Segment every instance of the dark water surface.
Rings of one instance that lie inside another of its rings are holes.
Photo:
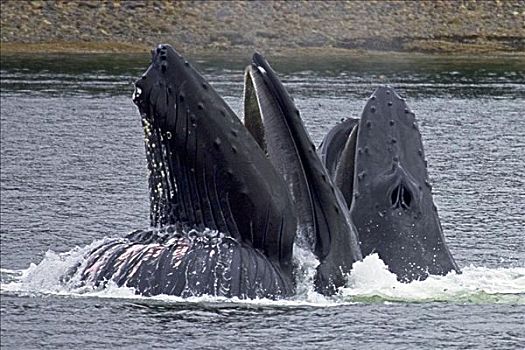
[[[453,348],[521,349],[525,348],[525,61],[513,58],[460,58],[391,56],[316,59],[304,57],[277,60],[273,65],[294,97],[313,140],[317,143],[340,118],[359,115],[368,97],[379,84],[390,84],[403,96],[418,118],[434,187],[434,194],[449,247],[464,273],[400,285],[377,258],[369,257],[354,269],[347,288],[334,298],[323,298],[307,288],[292,300],[247,302],[207,298],[184,300],[170,297],[142,298],[127,290],[115,288],[105,291],[69,291],[58,284],[59,275],[82,251],[82,247],[104,238],[147,227],[149,205],[142,129],[138,112],[131,101],[132,83],[148,65],[148,57],[136,56],[46,56],[1,57],[1,203],[0,207],[1,259],[1,346],[7,348],[228,348],[307,348],[376,349]],[[236,112],[240,110],[242,90],[242,71],[247,59],[208,58],[193,61]]]

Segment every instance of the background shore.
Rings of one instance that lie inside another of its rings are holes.
[[[2,0],[1,5],[1,54],[24,52],[86,53],[93,52],[145,52],[158,43],[170,43],[183,52],[197,54],[251,52],[255,49],[274,54],[296,52],[344,53],[350,50],[369,51],[442,53],[447,54],[501,54],[522,55],[525,50],[525,0],[493,1],[338,1],[331,2],[303,1],[276,2],[268,1],[211,1],[199,2],[179,1],[26,1]]]

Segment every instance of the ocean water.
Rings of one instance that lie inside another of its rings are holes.
[[[153,348],[210,349],[254,348],[283,349],[451,349],[524,349],[525,345],[525,61],[515,58],[408,56],[381,56],[306,58],[268,58],[291,92],[314,142],[318,144],[329,129],[343,117],[358,116],[368,97],[381,83],[393,86],[414,110],[421,129],[436,203],[450,250],[464,272],[405,284],[399,283],[377,256],[370,256],[355,265],[345,287],[335,297],[326,298],[313,292],[307,273],[298,277],[298,296],[285,301],[241,300],[207,297],[187,299],[166,296],[142,297],[127,289],[111,286],[107,290],[68,289],[59,283],[62,272],[82,257],[82,252],[107,237],[121,236],[133,230],[147,228],[149,211],[146,164],[139,114],[131,101],[132,83],[148,65],[148,57],[119,55],[2,56],[1,68],[0,307],[1,346],[6,349],[61,348]],[[203,57],[192,61],[236,112],[241,110],[243,69],[249,58]],[[316,266],[310,256],[297,252],[297,258],[306,266]]]

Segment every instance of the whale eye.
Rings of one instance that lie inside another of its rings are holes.
[[[412,201],[412,195],[409,189],[401,183],[394,188],[390,196],[392,208],[397,209],[401,208],[404,209],[409,209]]]

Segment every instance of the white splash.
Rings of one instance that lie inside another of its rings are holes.
[[[1,269],[2,279],[0,285],[0,291],[51,294],[70,294],[69,286],[75,281],[66,284],[60,279],[66,274],[68,270],[74,266],[85,262],[84,255],[89,251],[109,241],[108,237],[94,242],[87,246],[81,248],[77,246],[67,253],[56,253],[51,250],[47,251],[42,261],[38,264],[31,263],[27,269],[21,270],[9,270]],[[9,283],[4,283],[4,276],[11,277]]]
[[[491,268],[470,266],[463,268],[461,275],[452,272],[445,276],[431,276],[423,281],[414,281],[410,283],[400,283],[394,274],[389,271],[387,267],[376,253],[366,257],[363,261],[355,263],[348,280],[347,286],[341,289],[340,294],[343,300],[371,300],[375,299],[389,301],[419,302],[434,301],[469,302],[513,302],[525,304],[525,267],[503,268]]]
[[[319,262],[313,253],[309,250],[304,248],[297,244],[294,244],[293,251],[294,263],[296,270],[295,274],[296,284],[296,295],[293,299],[306,301],[318,304],[319,303],[323,304],[328,302],[327,298],[314,290],[314,278]]]
[[[185,298],[163,295],[149,297],[137,296],[132,288],[119,287],[110,283],[103,290],[96,290],[90,287],[74,288],[74,281],[64,284],[61,279],[68,269],[77,264],[85,263],[83,257],[86,252],[108,241],[104,239],[82,248],[77,248],[65,253],[47,252],[42,262],[37,265],[31,264],[28,269],[20,270],[1,269],[0,293],[10,293],[34,296],[50,294],[67,297],[88,297],[138,300],[149,303],[183,303],[212,304],[218,307],[222,305],[268,306],[272,307],[279,306],[289,307],[302,306],[330,307],[356,303],[385,302],[430,302],[435,301],[459,303],[502,303],[525,304],[525,267],[493,268],[470,266],[462,268],[463,274],[450,273],[446,276],[432,276],[424,281],[416,281],[409,283],[400,283],[376,254],[366,257],[363,261],[355,263],[346,287],[340,289],[339,293],[332,297],[326,297],[314,292],[313,279],[318,262],[310,251],[295,246],[294,251],[294,258],[297,269],[296,279],[297,287],[297,295],[291,299],[275,301],[266,299],[247,300],[208,296]]]

